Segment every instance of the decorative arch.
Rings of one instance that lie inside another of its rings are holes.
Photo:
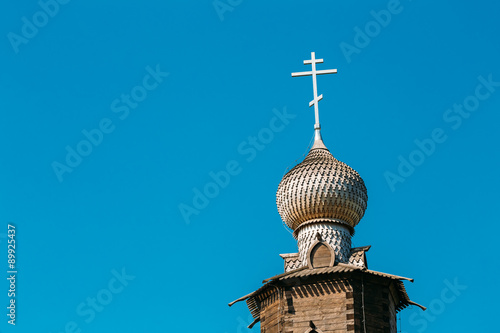
[[[336,261],[335,253],[334,249],[328,243],[321,240],[317,238],[310,247],[306,256],[309,268],[312,269],[322,267],[331,267],[335,265],[335,259]]]

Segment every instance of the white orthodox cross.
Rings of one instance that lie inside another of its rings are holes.
[[[315,124],[314,128],[319,132],[320,128],[319,116],[318,103],[323,97],[323,95],[317,96],[317,84],[316,75],[333,74],[337,73],[337,69],[321,70],[316,70],[316,63],[323,63],[323,59],[315,59],[315,52],[311,52],[311,59],[303,61],[304,65],[312,64],[312,71],[291,73],[292,77],[305,76],[312,76],[313,84],[313,88],[314,98],[309,104],[310,108],[313,104],[315,108]]]

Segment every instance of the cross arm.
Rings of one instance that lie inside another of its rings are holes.
[[[323,59],[318,59],[312,58],[314,59],[306,60],[303,61],[304,65],[315,63],[323,63]]]
[[[323,70],[315,71],[316,75],[330,74],[334,74],[337,73],[337,69],[332,69],[328,70]],[[290,74],[293,76],[291,77],[309,76],[313,74],[313,72],[311,71],[307,71],[305,72],[297,72]]]

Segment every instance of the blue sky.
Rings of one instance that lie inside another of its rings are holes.
[[[338,74],[318,77],[323,140],[334,156],[357,170],[366,182],[369,196],[368,209],[353,238],[354,246],[372,245],[368,258],[370,269],[416,278],[406,285],[411,299],[430,308],[425,317],[417,307],[404,310],[401,319],[403,332],[491,331],[492,321],[476,319],[496,316],[495,255],[498,228],[496,207],[498,198],[500,81],[498,6],[489,1],[464,2],[448,1],[240,1],[40,1],[6,2],[0,14],[1,120],[2,158],[0,177],[0,243],[6,254],[8,222],[16,225],[17,254],[16,327],[8,324],[4,313],[0,326],[2,332],[162,332],[174,330],[241,333],[251,320],[243,303],[228,309],[227,303],[258,288],[263,280],[284,270],[279,253],[296,252],[296,242],[283,227],[275,205],[275,191],[287,167],[303,157],[313,134],[314,115],[308,104],[312,97],[310,78],[292,78],[290,73],[309,69],[301,63],[314,51],[324,62],[318,69],[338,68]],[[8,282],[1,283],[2,304],[8,306]],[[199,199],[198,191],[209,193],[210,198]]]

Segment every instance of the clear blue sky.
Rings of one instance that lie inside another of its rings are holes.
[[[366,182],[369,194],[368,209],[353,238],[354,246],[372,245],[368,258],[371,269],[415,278],[415,284],[405,284],[412,300],[432,307],[425,318],[418,308],[409,308],[402,313],[403,332],[493,331],[495,323],[479,319],[496,317],[496,244],[498,237],[499,138],[500,82],[499,6],[487,0],[468,3],[453,1],[276,1],[220,0],[215,8],[213,1],[62,1],[23,1],[4,3],[0,16],[0,86],[1,96],[0,245],[6,267],[7,223],[14,223],[17,231],[17,327],[7,324],[8,282],[0,283],[1,332],[192,332],[243,333],[251,320],[244,303],[228,309],[227,303],[258,288],[263,280],[284,270],[279,253],[296,252],[296,243],[282,224],[275,205],[275,192],[286,168],[303,155],[313,134],[314,114],[307,104],[312,98],[311,78],[292,78],[290,73],[309,69],[301,63],[313,51],[325,61],[319,69],[338,68],[338,74],[318,77],[324,142],[335,156],[357,170]],[[195,193],[206,190],[212,198],[202,200]],[[447,284],[459,284],[462,289],[451,291]],[[225,179],[220,172],[229,168],[232,173]],[[219,175],[219,185],[214,186],[213,175]]]

